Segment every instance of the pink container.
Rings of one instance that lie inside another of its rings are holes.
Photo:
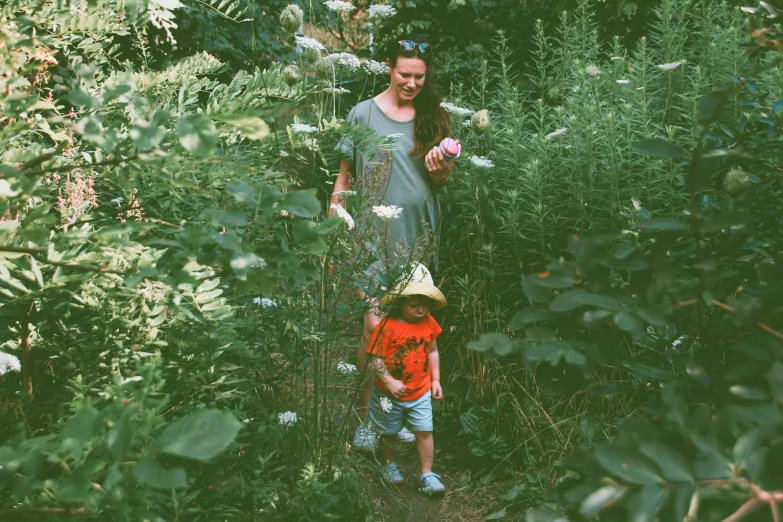
[[[451,138],[446,138],[442,140],[439,146],[444,156],[446,163],[450,163],[458,157],[460,156],[461,150],[461,146],[458,140],[455,140]]]

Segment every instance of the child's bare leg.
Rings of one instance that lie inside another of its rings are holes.
[[[416,446],[420,460],[421,470],[421,475],[432,471],[432,467],[434,459],[434,442],[433,433],[430,431],[415,431],[416,439]]]
[[[372,334],[375,328],[380,321],[381,317],[376,307],[371,307],[364,316],[364,323],[362,335],[357,350],[357,368],[359,372],[363,372],[360,378],[363,379],[360,390],[359,402],[356,408],[358,414],[363,422],[367,417],[372,391],[372,368],[367,362],[367,347]],[[360,298],[365,299],[366,295],[360,291]]]
[[[383,435],[380,437],[381,441],[381,445],[383,460],[383,464],[394,463],[395,459],[394,444],[396,439],[396,435]]]

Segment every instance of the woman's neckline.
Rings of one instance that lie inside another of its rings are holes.
[[[397,120],[392,118],[387,114],[385,112],[375,100],[375,98],[371,98],[370,100],[373,105],[375,105],[382,115],[389,121],[396,124],[409,124],[414,122],[414,119],[408,120]]]

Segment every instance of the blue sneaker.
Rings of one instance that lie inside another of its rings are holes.
[[[440,476],[432,472],[428,472],[422,475],[419,475],[419,491],[427,495],[436,495],[445,493],[446,489],[442,482],[439,480]]]
[[[364,424],[360,424],[356,429],[353,440],[353,448],[359,451],[368,452],[374,452],[377,445],[377,435],[371,428]]]
[[[382,478],[386,483],[395,485],[399,485],[404,484],[404,477],[400,472],[396,463],[388,463],[381,468],[381,474]]]

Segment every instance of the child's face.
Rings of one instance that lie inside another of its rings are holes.
[[[404,300],[401,306],[401,313],[403,320],[409,323],[417,323],[422,321],[428,316],[430,305],[430,299],[422,296],[414,296]]]

